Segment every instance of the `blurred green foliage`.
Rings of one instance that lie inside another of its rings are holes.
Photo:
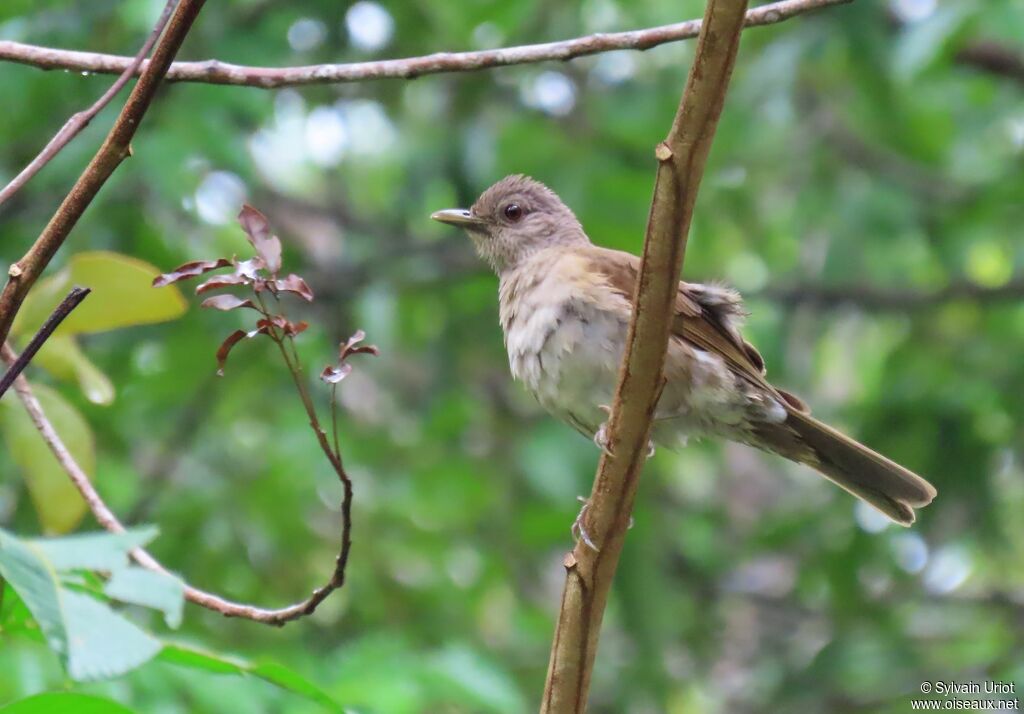
[[[1024,307],[1018,290],[1024,265],[1024,83],[973,63],[964,50],[984,41],[1023,54],[1024,10],[1018,0],[860,0],[746,34],[697,207],[684,275],[693,280],[725,279],[748,296],[748,335],[766,357],[772,379],[803,396],[821,416],[934,481],[940,494],[910,531],[885,526],[813,473],[737,446],[703,442],[650,461],[603,632],[592,697],[593,712],[906,712],[922,681],[995,679],[1024,685],[1024,359]],[[134,141],[134,153],[103,190],[49,270],[54,276],[84,251],[115,251],[166,270],[186,260],[248,252],[234,218],[243,199],[263,210],[285,243],[285,266],[305,276],[319,299],[296,313],[313,325],[298,341],[312,389],[326,409],[327,392],[314,376],[357,327],[383,351],[341,382],[342,452],[356,486],[354,544],[347,585],[310,618],[277,630],[188,607],[178,639],[209,650],[289,667],[356,712],[528,712],[540,697],[576,495],[587,492],[597,458],[593,445],[547,416],[509,379],[496,316],[496,284],[461,235],[428,221],[430,211],[467,203],[505,173],[527,172],[557,190],[600,244],[639,252],[654,172],[653,147],[668,130],[693,48],[682,42],[646,51],[459,75],[276,91],[188,84],[163,89]],[[300,599],[327,578],[337,551],[339,487],[316,448],[288,376],[268,343],[241,343],[225,378],[214,378],[216,346],[245,316],[197,309],[175,321],[75,336],[83,352],[117,391],[40,361],[27,374],[80,412],[94,435],[98,487],[126,522],[160,524],[152,552],[187,581],[243,601],[271,607]],[[559,39],[590,32],[637,28],[701,15],[699,1],[339,3],[238,0],[207,4],[180,56],[265,65],[357,60]],[[321,712],[320,704],[237,670],[198,671],[162,657],[116,680],[73,684],[43,642],[5,630],[0,643],[0,702],[61,689],[116,700],[138,712]],[[154,0],[9,2],[0,5],[0,38],[131,55],[163,4]],[[4,65],[0,90],[10,100],[0,118],[0,180],[15,175],[72,113],[91,103],[113,79]],[[2,210],[3,261],[14,261],[30,245],[111,124],[116,102]],[[0,525],[23,536],[44,531],[16,451],[0,452]],[[164,631],[158,614],[130,613],[152,632]]]

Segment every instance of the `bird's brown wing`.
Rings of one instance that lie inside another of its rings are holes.
[[[841,487],[872,505],[898,523],[909,526],[914,520],[914,508],[927,505],[936,495],[935,488],[921,477],[811,417],[807,406],[798,398],[769,384],[764,375],[764,363],[757,351],[737,331],[743,311],[738,294],[725,288],[679,282],[671,334],[693,346],[722,357],[733,372],[754,385],[762,388],[785,404],[789,415],[784,423],[752,423],[753,445],[814,468]],[[612,288],[632,300],[639,268],[639,258],[623,252],[594,248],[589,254],[589,268],[604,277]]]
[[[806,412],[807,406],[796,397],[772,386],[765,378],[764,360],[754,347],[740,335],[738,325],[745,313],[739,295],[733,290],[722,287],[686,283],[681,281],[678,286],[671,329],[673,335],[700,349],[722,357],[733,372],[781,399],[794,410]],[[604,277],[612,288],[632,301],[639,270],[639,258],[631,254],[594,246],[588,250],[589,268]]]

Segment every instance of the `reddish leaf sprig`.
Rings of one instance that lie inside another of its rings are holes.
[[[357,330],[346,342],[339,345],[339,355],[335,365],[326,365],[319,376],[324,382],[334,385],[346,377],[352,370],[351,364],[346,363],[349,356],[356,354],[371,354],[375,356],[379,355],[379,349],[374,345],[359,345],[365,338],[364,330]]]
[[[292,322],[286,315],[280,298],[282,294],[291,294],[311,303],[315,295],[302,277],[293,273],[281,277],[282,249],[280,240],[272,233],[267,219],[257,210],[247,205],[239,213],[238,220],[256,254],[243,261],[236,257],[186,263],[154,279],[153,286],[160,287],[230,267],[231,272],[211,276],[195,288],[196,295],[226,289],[247,288],[251,294],[247,298],[228,293],[211,294],[202,301],[201,307],[227,311],[243,308],[254,310],[258,315],[253,329],[234,331],[223,340],[216,353],[219,375],[223,375],[223,369],[232,350],[241,341],[261,335],[269,337],[276,345],[290,373],[318,443],[342,485],[340,549],[329,582],[315,590],[303,606],[302,614],[310,614],[331,592],[343,586],[351,543],[353,485],[344,468],[339,444],[337,384],[353,369],[347,361],[351,355],[360,353],[379,354],[376,347],[359,344],[366,338],[361,329],[340,346],[336,364],[326,366],[320,377],[330,385],[331,437],[322,427],[309,392],[295,345],[295,338],[310,326],[304,321]]]
[[[282,293],[294,294],[308,302],[314,301],[314,293],[302,277],[293,273],[279,278],[282,266],[282,246],[279,238],[272,234],[267,218],[255,208],[245,204],[238,215],[238,220],[256,254],[244,261],[235,257],[204,261],[191,261],[154,279],[153,286],[160,287],[229,267],[234,268],[232,272],[213,276],[198,285],[195,289],[196,295],[228,288],[245,287],[252,291],[253,298],[243,298],[230,294],[220,294],[205,298],[200,307],[227,311],[243,308],[253,309],[261,315],[252,331],[238,330],[232,333],[222,342],[217,351],[218,374],[223,376],[223,370],[232,348],[244,339],[250,339],[259,335],[267,335],[277,342],[285,338],[291,339],[308,328],[306,321],[291,322],[282,311],[271,312],[261,294],[269,293],[279,307],[278,297]]]

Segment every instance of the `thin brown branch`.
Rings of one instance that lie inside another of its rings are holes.
[[[809,306],[829,309],[844,306],[848,306],[870,311],[914,311],[956,300],[967,300],[983,303],[992,303],[1018,301],[1024,297],[1024,276],[1019,276],[1000,286],[990,287],[962,280],[932,291],[864,285],[837,285],[801,284],[769,287],[758,293],[753,293],[748,297],[763,297],[785,306]]]
[[[631,321],[608,428],[610,453],[601,457],[586,513],[585,528],[600,549],[595,552],[582,542],[565,558],[566,580],[552,648],[541,711],[546,714],[583,713],[585,709],[603,614],[629,522],[643,464],[646,459],[652,417],[663,385],[663,371],[672,311],[698,188],[726,95],[743,27],[747,0],[708,0],[695,56],[675,119],[667,138],[655,148],[658,167]]]
[[[34,425],[67,475],[81,495],[98,523],[108,532],[123,533],[126,528],[102,498],[50,422],[24,376],[19,376],[14,382],[14,388]],[[310,614],[334,590],[341,586],[344,578],[344,567],[350,542],[346,530],[343,534],[343,546],[330,580],[323,586],[313,591],[309,598],[283,608],[267,609],[228,600],[217,595],[186,584],[184,594],[188,601],[228,617],[238,617],[269,625],[282,626],[288,622]],[[129,554],[142,567],[157,572],[166,573],[170,572],[145,549],[136,547]],[[343,504],[343,517],[350,523],[351,497],[351,485],[349,481]],[[6,342],[2,348],[2,359],[12,365],[19,357]],[[327,452],[326,438],[320,429],[317,439]],[[330,460],[335,469],[341,469],[340,457]]]
[[[72,115],[58,132],[32,161],[0,191],[0,206],[19,190],[40,170],[56,156],[72,139],[88,126],[91,121],[118,93],[131,78],[136,75],[142,62],[146,58],[168,22],[176,0],[168,0],[161,15],[143,46],[116,80],[98,100],[88,108]]]
[[[475,71],[496,67],[552,61],[564,61],[579,57],[619,50],[646,50],[659,45],[693,38],[699,34],[701,21],[695,20],[633,31],[595,34],[562,41],[469,52],[443,52],[425,56],[356,63],[315,65],[277,68],[234,65],[214,59],[203,61],[174,63],[167,74],[168,81],[196,82],[270,88],[315,84],[344,83],[384,79],[410,79],[430,74]],[[55,49],[2,40],[0,44],[0,59],[47,69],[62,69],[98,73],[119,73],[128,66],[129,58],[115,55]],[[784,0],[752,9],[746,16],[744,26],[751,27],[774,24],[815,9],[848,2],[852,0]]]
[[[329,594],[344,585],[346,569],[352,543],[351,538],[353,490],[353,484],[343,466],[340,450],[332,448],[327,436],[319,421],[314,404],[304,381],[302,369],[295,346],[294,338],[278,328],[271,327],[268,334],[277,345],[288,368],[320,448],[331,465],[342,486],[343,492],[341,507],[341,541],[340,548],[331,577],[325,585],[317,588],[305,602],[306,609],[300,615],[310,615]],[[335,441],[337,445],[337,430],[335,392],[332,388],[332,426]],[[271,318],[259,293],[255,293],[265,318]],[[285,345],[286,341],[292,352],[290,356]]]
[[[102,145],[74,185],[29,251],[9,268],[7,282],[0,294],[0,343],[5,342],[16,314],[30,289],[65,240],[95,196],[122,161],[131,154],[130,144],[152,100],[161,81],[205,1],[201,0],[180,0],[163,36]]]
[[[954,58],[957,63],[980,71],[1010,79],[1024,86],[1024,55],[1014,49],[991,40],[976,40],[966,45],[956,52]]]
[[[74,287],[46,320],[18,358],[9,368],[0,379],[0,397],[1,399],[13,382],[21,373],[45,342],[69,314],[87,297],[91,290],[87,288]]]

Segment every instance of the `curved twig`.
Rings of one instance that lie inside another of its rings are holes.
[[[595,34],[562,41],[469,52],[444,52],[418,57],[343,64],[326,64],[278,68],[235,65],[214,59],[196,62],[175,62],[167,73],[167,81],[208,83],[246,86],[264,89],[314,84],[346,83],[382,79],[410,79],[429,74],[474,71],[496,67],[552,61],[563,61],[583,56],[619,50],[644,50],[663,44],[694,38],[700,32],[701,20],[694,20],[633,31]],[[47,69],[62,69],[98,73],[117,73],[125,70],[130,60],[123,56],[49,48],[8,41],[0,41],[0,59]],[[818,8],[845,3],[852,0],[782,0],[750,10],[744,20],[744,27],[770,25]]]
[[[34,425],[69,478],[82,496],[96,520],[105,530],[115,533],[125,532],[125,527],[102,498],[50,422],[24,376],[19,376],[14,382],[14,388]],[[190,585],[185,584],[184,595],[188,601],[228,617],[238,617],[269,625],[282,626],[288,622],[310,614],[334,590],[340,587],[344,572],[344,559],[347,554],[344,546],[330,580],[323,586],[313,591],[309,598],[284,608],[268,609],[229,600]],[[144,548],[139,547],[130,551],[130,555],[141,567],[164,574],[170,572]],[[8,344],[2,346],[2,359],[11,365],[19,357]],[[351,485],[345,493],[347,508],[351,508]]]

